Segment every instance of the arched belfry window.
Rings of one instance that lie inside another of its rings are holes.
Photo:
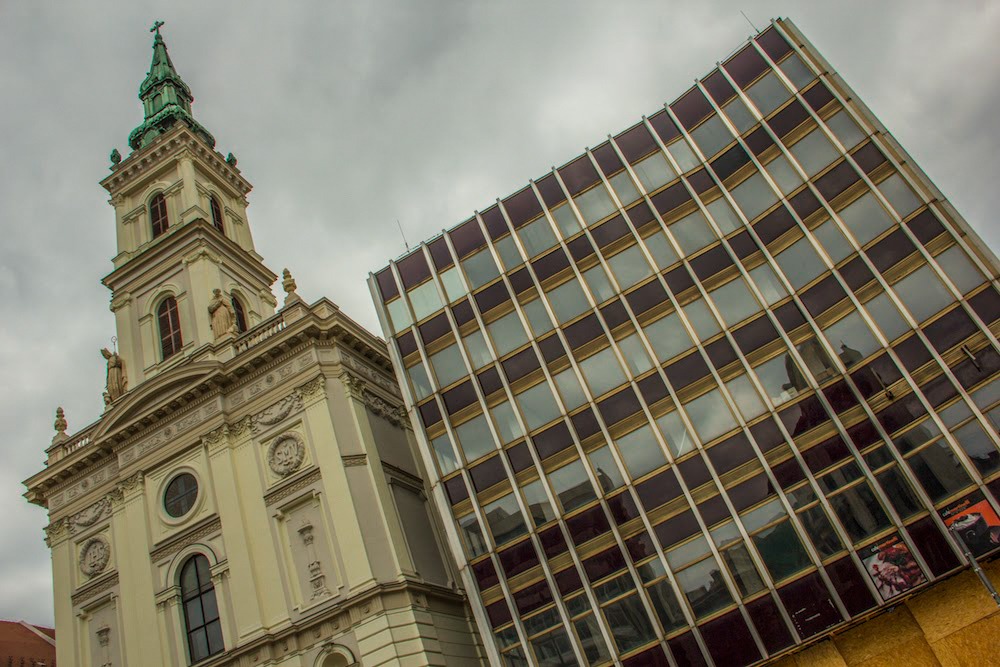
[[[162,359],[166,359],[180,350],[183,345],[177,303],[174,297],[167,297],[160,305],[157,312],[158,324],[161,343]]]
[[[162,193],[157,193],[150,202],[149,209],[153,239],[167,231],[169,224],[165,199]]]
[[[190,662],[195,663],[223,651],[224,646],[215,589],[211,579],[208,560],[202,555],[194,555],[182,566],[180,576],[180,585],[185,628],[188,642]]]
[[[238,298],[234,296],[231,298],[231,302],[235,315],[237,333],[241,333],[247,331],[247,322],[244,309]]]
[[[219,232],[225,234],[223,223],[223,215],[221,206],[216,196],[212,195],[210,198],[210,206],[212,219],[212,223]]]

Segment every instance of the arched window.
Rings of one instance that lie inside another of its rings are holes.
[[[210,205],[212,220],[213,224],[219,232],[225,234],[223,223],[223,218],[222,209],[216,196],[212,195],[210,198]]]
[[[247,328],[247,324],[245,312],[239,300],[235,296],[230,299],[235,313],[236,327],[238,333],[246,332]]]
[[[168,297],[161,304],[158,309],[158,320],[162,354],[164,360],[171,356],[180,350],[182,346],[181,330],[176,299]]]
[[[202,555],[194,555],[181,568],[180,582],[182,603],[190,660],[192,664],[223,651],[224,645],[215,590],[211,580],[208,560]]]
[[[153,239],[167,231],[169,225],[165,200],[163,193],[159,193],[154,196],[150,202],[149,208]]]

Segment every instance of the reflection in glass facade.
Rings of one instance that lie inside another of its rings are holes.
[[[766,660],[932,582],[962,566],[946,527],[955,523],[980,555],[993,549],[1000,478],[1000,356],[995,333],[1000,315],[994,259],[865,111],[844,102],[853,95],[824,72],[793,25],[779,20],[667,107],[372,275],[371,285],[451,541],[485,638],[501,665],[571,665],[750,664]]]

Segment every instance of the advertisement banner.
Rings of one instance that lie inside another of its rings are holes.
[[[920,585],[927,581],[918,564],[915,560],[907,545],[897,533],[858,551],[867,573],[874,583],[883,600],[887,601]]]
[[[1000,517],[981,493],[975,493],[951,504],[940,511],[940,515],[948,528],[963,540],[971,553],[977,557],[981,556],[1000,546]]]

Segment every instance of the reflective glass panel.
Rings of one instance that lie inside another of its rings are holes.
[[[608,259],[609,266],[621,289],[625,290],[652,275],[652,270],[638,245],[634,245]]]
[[[757,216],[768,208],[777,200],[777,196],[771,187],[759,172],[746,179],[731,191],[733,198],[748,220],[754,220]]]
[[[684,406],[694,428],[702,442],[707,442],[735,427],[736,423],[726,403],[717,389],[713,390],[695,399]]]
[[[579,282],[574,278],[559,286],[547,293],[549,303],[559,323],[564,324],[575,317],[590,309],[590,305]]]
[[[846,111],[841,110],[826,120],[825,123],[844,146],[844,148],[849,150],[858,144],[866,135],[850,117]]]
[[[782,192],[787,195],[797,188],[803,182],[801,177],[784,155],[779,155],[769,163],[765,167],[775,181]]]
[[[675,178],[674,171],[667,161],[663,154],[658,151],[631,166],[647,193],[651,193]]]
[[[656,419],[656,424],[667,442],[669,448],[675,458],[684,454],[690,451],[694,448],[694,443],[678,412],[673,411]]]
[[[498,354],[503,356],[529,341],[516,311],[514,311],[486,325]]]
[[[603,185],[599,184],[597,186],[575,197],[574,200],[585,222],[589,225],[594,223],[606,217],[616,210],[616,206]]]
[[[627,171],[623,171],[609,179],[610,184],[617,195],[621,203],[626,206],[638,199],[640,195]]]
[[[663,362],[690,348],[694,344],[682,325],[676,311],[652,323],[643,329],[659,361]]]
[[[543,382],[526,390],[515,397],[528,429],[533,430],[555,419],[561,413],[547,382]]]
[[[517,232],[525,249],[529,257],[535,256],[556,245],[557,241],[550,224],[544,215],[536,220],[520,228]]]
[[[606,494],[611,492],[624,484],[624,479],[620,470],[614,459],[609,446],[605,446],[589,453],[588,458],[595,475],[602,490]]]
[[[706,206],[709,213],[716,223],[723,234],[727,234],[738,229],[742,229],[744,224],[735,211],[729,204],[725,197],[721,197]]]
[[[420,400],[430,395],[433,391],[431,387],[430,382],[423,364],[419,363],[407,369],[407,373],[412,385],[416,399]]]
[[[709,293],[727,327],[732,327],[762,309],[752,294],[740,276]]]
[[[812,232],[835,264],[853,253],[854,249],[833,220],[828,220],[813,230]]]
[[[787,291],[770,264],[765,263],[749,271],[749,275],[756,285],[768,305],[772,305],[787,295]]]
[[[440,274],[441,279],[449,302],[453,302],[467,294],[457,267],[452,266]]]
[[[475,370],[493,361],[491,355],[485,341],[482,331],[477,329],[463,338],[468,354]]]
[[[514,495],[510,494],[483,507],[483,514],[489,526],[495,541],[498,546],[510,541],[528,532],[528,530]]]
[[[552,377],[559,391],[567,410],[572,410],[587,402],[587,399],[573,369],[568,368]]]
[[[677,583],[687,598],[696,617],[701,618],[729,604],[733,601],[715,558],[710,557],[676,574]]]
[[[499,271],[491,253],[487,248],[461,261],[470,285],[473,290],[478,288],[490,281],[499,276]]]
[[[683,174],[700,165],[700,161],[685,141],[681,139],[667,146],[667,150],[671,155],[678,165]]]
[[[512,406],[507,400],[491,408],[490,411],[498,430],[499,435],[505,444],[512,442],[524,435],[523,431],[518,423]]]
[[[790,93],[773,71],[770,71],[746,90],[748,96],[758,109],[762,115],[766,116],[776,109],[790,97]]]
[[[708,225],[706,220],[700,210],[695,211],[669,226],[671,232],[683,253],[687,255],[691,254],[706,246],[717,238]]]
[[[455,428],[455,434],[465,455],[467,461],[472,461],[495,450],[496,444],[490,431],[484,415],[478,415],[471,420]]]
[[[582,273],[585,282],[594,296],[597,303],[601,303],[615,295],[616,291],[612,286],[602,266],[599,264]]]
[[[522,487],[522,491],[528,511],[535,525],[539,526],[554,518],[555,514],[547,496],[541,480],[536,480]]]
[[[548,477],[556,496],[563,508],[563,512],[568,512],[596,498],[593,488],[586,474],[583,464],[579,459],[549,474]]]
[[[616,444],[630,476],[635,479],[665,464],[666,459],[649,425],[644,425],[638,429],[616,440]]]
[[[839,216],[857,240],[859,244],[864,245],[895,224],[893,220],[871,192],[868,192],[840,211]]]
[[[938,312],[955,300],[935,274],[929,265],[924,265],[892,286],[892,288],[917,322],[922,322]]]
[[[594,396],[602,395],[626,382],[626,378],[612,348],[607,348],[579,362],[580,368]]]
[[[429,357],[429,361],[438,380],[439,387],[443,387],[451,384],[460,378],[466,377],[468,373],[458,345],[452,345]]]
[[[810,177],[815,175],[839,157],[840,154],[823,132],[817,128],[806,135],[790,148],[791,153]]]

